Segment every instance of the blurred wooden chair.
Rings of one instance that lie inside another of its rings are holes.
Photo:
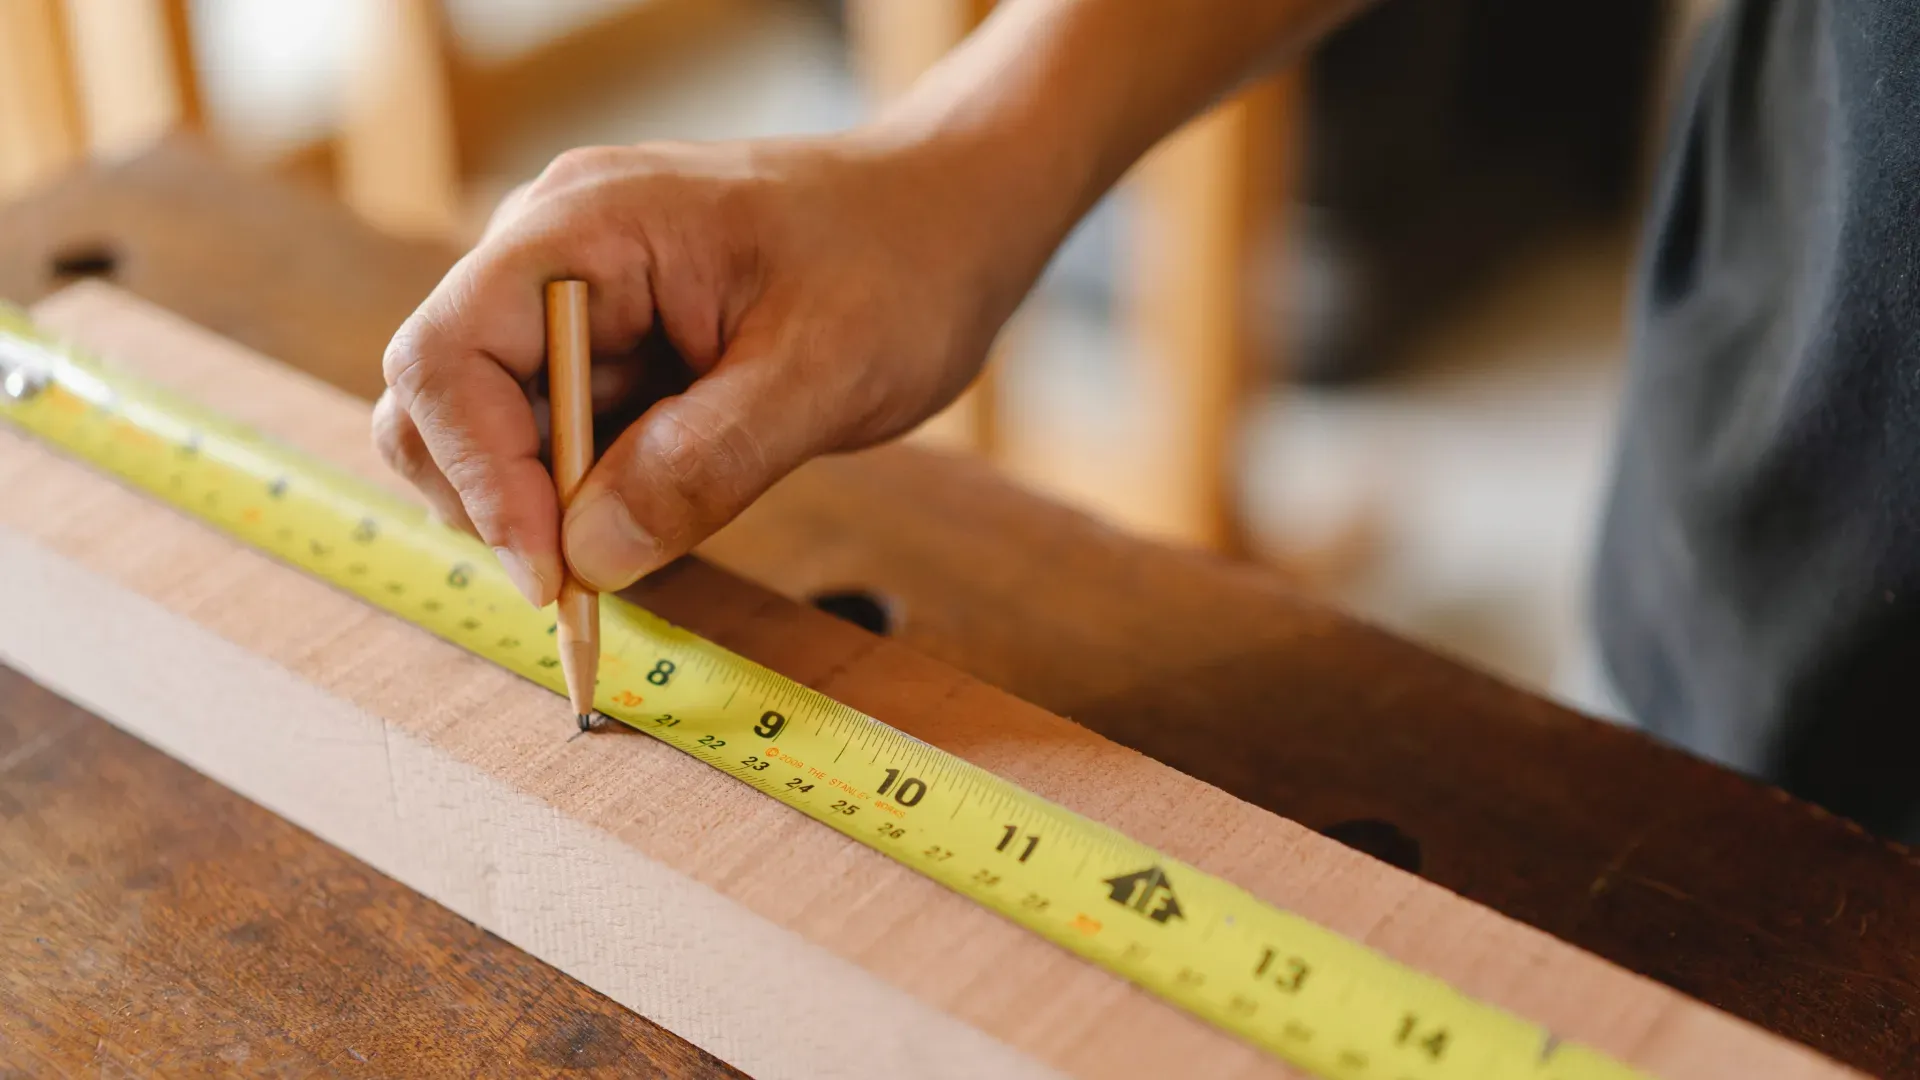
[[[922,74],[962,40],[991,12],[994,0],[846,0],[846,18],[855,65],[870,94],[879,101],[891,100],[907,90]],[[997,362],[990,360],[987,368],[955,403],[927,422],[914,434],[917,439],[942,448],[993,455],[996,449],[997,390],[992,371]],[[1004,338],[995,348],[995,356],[1005,353],[1010,346]]]
[[[1244,550],[1237,494],[1242,405],[1250,396],[1257,351],[1275,346],[1256,332],[1250,289],[1263,280],[1256,261],[1278,228],[1277,214],[1286,203],[1294,77],[1281,75],[1214,109],[1157,148],[1132,178],[1139,191],[1130,266],[1121,285],[1131,333],[1151,369],[1144,373],[1152,400],[1165,412],[1150,471],[1131,477],[1124,489],[1102,493],[1101,501],[1172,541],[1230,552]],[[900,93],[991,12],[994,0],[847,0],[849,28],[861,75],[882,100]],[[934,443],[993,455],[996,405],[991,369],[954,406],[928,423],[920,435]],[[1017,324],[1001,347],[1017,349]]]
[[[1257,349],[1272,347],[1257,334],[1249,292],[1258,279],[1253,264],[1285,199],[1291,78],[1266,83],[1217,108],[1159,147],[1137,172],[1139,223],[1123,289],[1128,321],[1145,358],[1150,398],[1162,412],[1146,467],[1098,499],[1124,519],[1178,542],[1233,552],[1241,547],[1235,465]],[[586,79],[577,57],[672,34],[745,5],[714,0],[654,0],[608,22],[542,47],[545,55],[490,72],[466,65],[450,41],[442,0],[357,0],[365,35],[352,57],[337,132],[323,151],[339,195],[377,226],[406,235],[457,239],[470,220],[464,194],[466,165],[499,112],[540,96],[535,83]],[[0,195],[40,181],[84,156],[117,156],[201,119],[185,0],[0,0]],[[858,66],[878,97],[898,94],[990,12],[992,0],[847,0],[848,25]],[[990,373],[925,430],[924,439],[992,456],[997,405]]]
[[[1275,79],[1221,106],[1160,147],[1139,171],[1141,218],[1127,289],[1129,317],[1143,356],[1152,358],[1150,395],[1164,413],[1152,467],[1101,498],[1171,540],[1227,552],[1243,546],[1237,503],[1240,415],[1254,371],[1256,349],[1273,347],[1256,334],[1249,291],[1259,278],[1253,265],[1285,199],[1291,79]],[[343,121],[339,159],[342,196],[373,220],[396,232],[447,233],[460,218],[460,160],[448,44],[439,0],[379,0]],[[898,95],[990,13],[993,0],[847,0],[847,19],[857,66],[877,98]],[[952,407],[930,422],[919,436],[939,445],[994,455],[997,406],[991,369]],[[1018,347],[1016,326],[1000,348]]]
[[[364,35],[350,63],[335,146],[336,177],[340,198],[373,223],[399,235],[450,238],[459,231],[464,205],[452,73],[457,60],[450,41],[441,0],[359,0]]]
[[[86,157],[115,157],[138,150],[171,131],[200,124],[201,103],[192,55],[187,0],[5,0],[0,3],[0,198],[44,182]]]
[[[1280,347],[1279,337],[1260,322],[1255,292],[1281,293],[1274,245],[1281,241],[1292,173],[1299,76],[1291,71],[1257,84],[1176,132],[1148,155],[1131,178],[1140,195],[1124,299],[1134,342],[1146,365],[1147,394],[1165,414],[1153,472],[1141,477],[1138,490],[1115,494],[1137,501],[1139,519],[1157,523],[1164,538],[1231,554],[1248,553],[1239,497],[1244,411],[1267,381],[1259,377]]]

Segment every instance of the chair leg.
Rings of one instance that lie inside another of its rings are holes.
[[[449,46],[440,0],[360,0],[367,36],[359,44],[346,93],[339,135],[339,189],[345,202],[376,225],[397,235],[439,238],[456,236],[461,222],[461,180],[453,114]]]
[[[916,79],[970,33],[991,10],[993,0],[847,0],[847,19],[856,61],[870,90],[882,101],[904,92]],[[991,454],[996,441],[995,390],[991,358],[987,367],[953,404],[921,426],[913,436],[924,443],[952,449]]]
[[[1164,441],[1125,499],[1140,506],[1127,519],[1148,522],[1168,540],[1237,554],[1245,552],[1237,501],[1242,407],[1254,384],[1255,358],[1278,345],[1255,324],[1252,292],[1262,270],[1278,265],[1262,243],[1275,237],[1279,208],[1285,204],[1298,76],[1289,73],[1254,87],[1183,128],[1150,154],[1136,172],[1138,206],[1127,300],[1134,338],[1146,365],[1148,399],[1162,411],[1151,431]]]
[[[67,38],[61,0],[8,0],[0,5],[0,198],[9,197],[50,179],[81,159],[82,133],[77,103],[74,99]]]
[[[88,152],[97,157],[112,158],[135,153],[175,130],[196,127],[202,122],[201,103],[192,55],[186,0],[65,0],[65,13]]]

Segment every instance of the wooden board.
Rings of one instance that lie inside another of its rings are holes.
[[[896,640],[1244,799],[1401,865],[1448,889],[1875,1075],[1920,1079],[1920,856],[1817,808],[1631,731],[1594,721],[1332,610],[1266,570],[1134,540],[1007,483],[977,461],[898,444],[810,463],[701,551],[720,564],[797,600],[850,588],[880,598]],[[380,235],[333,202],[226,162],[179,137],[127,162],[93,165],[0,211],[0,295],[29,303],[82,273],[99,274],[229,337],[364,397],[380,387],[377,357],[391,332],[455,259],[454,249]],[[254,1038],[350,1036],[338,1017],[322,1025],[302,988],[325,983],[323,954],[284,949],[272,969],[239,973],[223,966],[219,928],[246,908],[214,884],[178,894],[131,892],[144,925],[200,926],[168,948],[178,1003],[192,998],[243,1007]],[[431,1045],[513,1025],[526,992],[560,1004],[592,991],[494,938],[500,988],[465,1000],[458,1015],[381,1004],[420,1037],[383,1044],[394,1076],[431,1073]],[[58,925],[60,905],[91,905],[90,850],[78,835],[32,826],[55,803],[87,792],[43,789],[11,824],[19,865],[75,868],[0,922],[22,942]],[[49,968],[0,1019],[0,1038],[25,1025],[66,1032],[70,1067],[83,1068],[98,1042],[87,1030],[49,1023],[98,998],[95,982],[80,965]],[[412,986],[456,985],[466,972],[419,944],[458,916],[425,901],[381,929]],[[188,1032],[152,1026],[121,1034],[145,1054],[222,1061]],[[178,791],[169,811],[218,821],[235,797],[207,783]],[[252,879],[295,873],[271,851],[229,847],[227,874]],[[97,963],[139,962],[141,939],[97,936],[75,944]],[[108,740],[75,738],[60,745],[82,774]],[[138,807],[94,806],[94,818],[130,830]],[[166,866],[182,851],[179,840],[140,850],[150,866]],[[527,1070],[508,1048],[501,1071]]]
[[[1036,1075],[1129,1071],[1282,1076],[1278,1066],[1225,1036],[654,741],[637,736],[573,737],[557,699],[9,435],[0,435],[0,658],[754,1075]],[[751,657],[1092,816],[1576,1039],[1671,1077],[1836,1076],[1845,1072],[1805,1051],[1224,794],[908,651],[689,560],[655,577],[633,598]],[[362,404],[101,287],[88,287],[43,303],[38,316],[101,350],[343,465],[375,476]]]
[[[732,1078],[741,1074],[493,935],[5,668],[0,668],[0,1058],[0,1076],[390,1077],[399,1080],[446,1076]]]

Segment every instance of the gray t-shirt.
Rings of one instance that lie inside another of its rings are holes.
[[[1622,419],[1614,487],[1599,549],[1594,602],[1603,659],[1614,684],[1636,718],[1660,736],[1770,780],[1886,835],[1920,834],[1920,4],[1912,0],[1734,0],[1701,40],[1650,210],[1637,296],[1634,359]]]

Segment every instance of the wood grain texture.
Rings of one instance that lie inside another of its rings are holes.
[[[723,563],[796,598],[850,590],[878,598],[900,641],[1257,804],[1415,868],[1429,880],[1882,1077],[1920,1077],[1920,861],[1841,820],[1653,741],[1579,716],[1325,608],[1262,571],[1132,540],[1005,483],[977,462],[898,446],[815,462],[772,492],[706,551]],[[97,251],[125,287],[364,397],[379,388],[378,357],[388,335],[453,260],[451,249],[381,236],[329,202],[223,165],[188,141],[178,139],[128,163],[93,168],[0,213],[0,295],[26,302],[60,286]],[[199,986],[244,995],[213,969],[192,970]]]
[[[751,1071],[798,1075],[926,1060],[831,1034],[883,1006],[891,1026],[937,1040],[954,1075],[1009,1071],[1003,1055],[1083,1076],[1120,1069],[1252,1076],[1282,1073],[1246,1047],[660,744],[636,737],[566,739],[549,695],[10,436],[0,436],[0,481],[14,495],[0,511],[9,595],[44,595],[34,614],[0,615],[0,655],[428,893]],[[689,560],[650,580],[634,597],[661,614],[865,711],[1507,1008],[1669,1077],[1838,1076],[1844,1072],[1807,1052],[1213,789],[924,658]],[[374,476],[364,406],[105,289],[86,289],[41,306],[44,320],[328,459]],[[788,1002],[779,1018],[741,1012],[730,980],[706,981],[734,954],[802,960],[827,993]],[[89,594],[86,617],[46,611],[54,596]],[[232,704],[278,700],[291,722]],[[114,626],[145,621],[154,629],[116,641]],[[610,938],[628,947],[608,956],[593,943]],[[662,965],[622,963],[634,948]]]
[[[737,1075],[723,1064],[444,908],[13,673],[0,668],[0,1065],[27,1075],[429,1076],[442,1075],[723,1077]]]

